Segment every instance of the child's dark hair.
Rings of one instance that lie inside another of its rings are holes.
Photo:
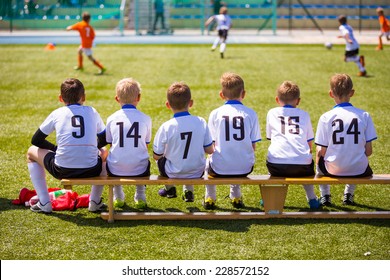
[[[179,110],[187,109],[185,108],[189,105],[191,98],[191,92],[189,86],[183,82],[175,82],[168,88],[167,93],[167,98],[168,102],[172,109]]]
[[[91,15],[87,12],[83,12],[82,17],[83,20],[87,22],[89,22],[91,17]]]
[[[63,100],[66,104],[78,104],[82,98],[85,94],[85,90],[83,85],[82,82],[77,79],[73,78],[69,78],[64,81],[61,85],[61,96]]]
[[[244,90],[244,82],[242,78],[238,75],[234,73],[226,72],[221,76],[220,81],[222,87],[222,91],[225,97],[231,100],[240,98],[241,95]]]
[[[343,25],[347,23],[347,17],[344,15],[340,15],[338,18],[339,23],[342,25]]]
[[[336,74],[330,78],[330,88],[332,92],[335,96],[341,97],[348,96],[348,95],[353,89],[353,83],[350,77],[346,74]]]
[[[290,81],[285,81],[278,87],[277,91],[277,95],[280,101],[285,102],[283,103],[288,103],[294,100],[296,100],[300,98],[300,91],[299,86]]]

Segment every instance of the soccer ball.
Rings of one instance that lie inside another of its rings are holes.
[[[327,41],[324,45],[328,50],[332,49],[332,45],[333,47],[332,43],[328,42]]]

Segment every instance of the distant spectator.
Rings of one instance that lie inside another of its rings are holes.
[[[164,11],[164,4],[163,0],[155,0],[154,2],[155,14],[155,18],[153,28],[153,32],[156,30],[156,26],[159,19],[161,20],[161,26],[162,30],[165,30],[165,26]]]
[[[12,12],[12,6],[11,4],[12,0],[2,0],[0,3],[0,16],[4,17],[7,16],[11,16]]]

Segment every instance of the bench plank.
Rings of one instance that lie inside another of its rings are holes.
[[[62,179],[61,182],[65,189],[72,189],[73,185],[109,185],[108,213],[102,213],[102,218],[112,222],[115,220],[205,220],[250,219],[281,218],[381,218],[390,219],[390,211],[354,212],[283,212],[284,205],[289,185],[316,184],[329,184],[333,185],[340,184],[390,184],[390,174],[376,174],[372,176],[360,178],[352,177],[333,177],[321,176],[294,178],[274,177],[267,175],[250,175],[246,177],[207,177],[192,179],[174,179],[153,175],[146,177],[111,177],[103,176],[87,178],[80,178]],[[182,184],[201,185],[209,184],[212,185],[227,185],[231,184],[250,185],[258,185],[260,188],[261,196],[264,203],[264,212],[253,213],[243,212],[221,212],[171,213],[139,212],[115,213],[113,205],[113,185],[180,185]]]
[[[274,184],[278,185],[301,184],[347,184],[390,184],[390,174],[377,174],[370,177],[364,177],[360,178],[350,177],[335,177],[319,176],[295,178],[274,177],[267,175],[250,175],[246,177],[216,178],[218,177],[189,179],[175,179],[163,177],[156,175],[152,175],[148,177],[109,177],[103,176],[87,178],[82,178],[62,179],[61,184],[65,186],[78,185],[89,185],[93,184],[108,185],[116,185],[120,184],[125,185],[146,184],[144,185],[184,184],[200,185],[209,184],[224,185],[231,184],[254,185],[258,185],[265,184],[270,185]]]

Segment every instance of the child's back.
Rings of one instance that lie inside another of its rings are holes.
[[[315,141],[317,148],[317,171],[320,175],[337,176],[351,176],[356,177],[369,176],[373,173],[369,165],[368,158],[372,153],[372,141],[377,138],[375,128],[369,114],[361,109],[356,108],[349,102],[354,93],[353,84],[351,78],[345,74],[335,74],[330,81],[330,97],[334,99],[336,106],[331,110],[322,115],[318,123]],[[320,185],[321,199],[321,204],[325,206],[330,206],[331,202],[330,185]],[[345,186],[343,204],[354,204],[354,197],[355,185],[350,184]]]

